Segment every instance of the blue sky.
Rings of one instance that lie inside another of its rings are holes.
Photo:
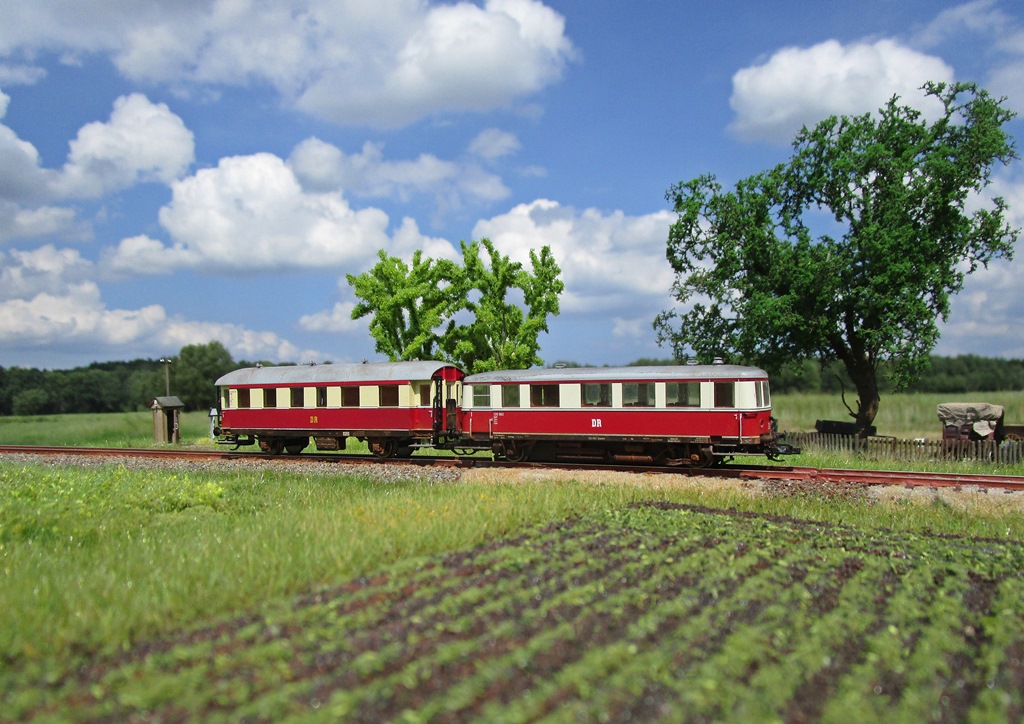
[[[663,197],[669,185],[710,171],[727,185],[788,158],[794,133],[828,115],[874,111],[894,92],[916,106],[923,81],[975,81],[1024,112],[1024,8],[1017,2],[986,0],[959,4],[920,0],[863,0],[859,2],[598,2],[594,0],[499,0],[442,3],[423,0],[77,0],[0,1],[0,366],[74,367],[96,361],[170,356],[187,344],[221,340],[236,359],[286,361],[377,359],[365,320],[350,320],[353,297],[344,275],[370,269],[379,249],[405,257],[422,248],[430,256],[456,257],[459,241],[490,237],[502,252],[525,262],[530,249],[550,244],[563,271],[562,311],[541,339],[543,359],[607,365],[670,354],[656,345],[651,319],[671,304],[665,245],[672,216]],[[977,272],[953,304],[937,353],[1022,357],[1020,259]],[[1014,225],[1024,227],[1024,177],[1019,164],[997,170],[990,192],[1008,199]],[[1020,139],[1024,121],[1014,120],[1009,130]]]

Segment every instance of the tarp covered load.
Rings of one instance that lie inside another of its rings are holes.
[[[986,403],[942,403],[937,406],[937,416],[944,426],[953,426],[960,428],[966,425],[970,426],[974,433],[983,438],[988,438],[1000,426],[1004,413],[1004,406]]]

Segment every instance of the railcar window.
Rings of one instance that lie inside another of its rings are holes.
[[[277,405],[277,391],[273,388],[265,388],[263,391],[263,408],[275,408]]]
[[[491,392],[490,385],[482,385],[478,384],[473,386],[473,407],[491,407]]]
[[[611,384],[600,383],[598,384],[582,384],[582,389],[581,400],[583,406],[611,407]]]
[[[246,409],[250,407],[250,389],[246,388],[237,390],[238,408],[241,409]]]
[[[666,383],[666,406],[673,407],[700,407],[700,382],[672,383]]]
[[[531,407],[559,407],[559,387],[556,383],[555,385],[530,385],[531,403]]]
[[[299,408],[304,406],[304,390],[300,387],[290,388],[290,407],[295,408]]]
[[[399,404],[399,389],[397,385],[379,386],[379,403],[381,407],[397,407]]]
[[[735,383],[731,382],[714,382],[714,406],[717,408],[726,408],[735,407]]]
[[[360,392],[359,387],[352,386],[341,387],[342,395],[342,407],[359,407],[360,403]]]
[[[502,406],[508,408],[516,408],[520,407],[520,389],[519,385],[503,385],[501,388]]]
[[[654,383],[645,383],[641,384],[633,383],[624,383],[622,387],[623,393],[623,406],[632,407],[652,407],[655,403],[655,387]]]
[[[432,405],[431,392],[431,384],[422,384],[419,388],[419,405],[423,407],[428,407]]]
[[[759,406],[770,406],[771,402],[769,384],[768,380],[762,380],[759,386]]]
[[[316,387],[316,403],[317,407],[327,407],[327,387]]]

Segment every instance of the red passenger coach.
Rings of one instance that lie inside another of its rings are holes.
[[[490,440],[494,454],[512,460],[542,460],[575,459],[704,467],[737,455],[775,455],[799,452],[777,441],[772,419],[768,376],[763,370],[752,367],[718,364],[710,365],[604,368],[563,368],[492,372],[468,376],[463,381],[463,435],[477,444]]]
[[[379,457],[408,456],[416,446],[445,446],[458,437],[458,408],[464,371],[436,360],[368,364],[261,367],[239,369],[217,379],[220,407],[219,442],[237,446],[257,443],[266,452],[298,454],[313,440],[319,450],[343,450],[349,437],[368,441],[371,452]]]

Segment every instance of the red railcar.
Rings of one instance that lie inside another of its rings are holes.
[[[544,460],[569,459],[704,466],[738,455],[766,455],[770,457],[799,452],[779,440],[772,421],[768,374],[754,367],[717,364],[649,367],[539,369],[493,372],[468,376],[463,381],[462,435],[477,445],[489,442],[495,454],[512,460]]]
[[[435,361],[241,368],[218,378],[220,422],[216,432],[223,444],[246,445],[257,443],[265,452],[298,454],[312,438],[319,450],[343,450],[349,437],[368,441],[371,452],[381,457],[410,455],[414,446],[425,445],[444,447],[458,437],[457,420],[463,370]]]

